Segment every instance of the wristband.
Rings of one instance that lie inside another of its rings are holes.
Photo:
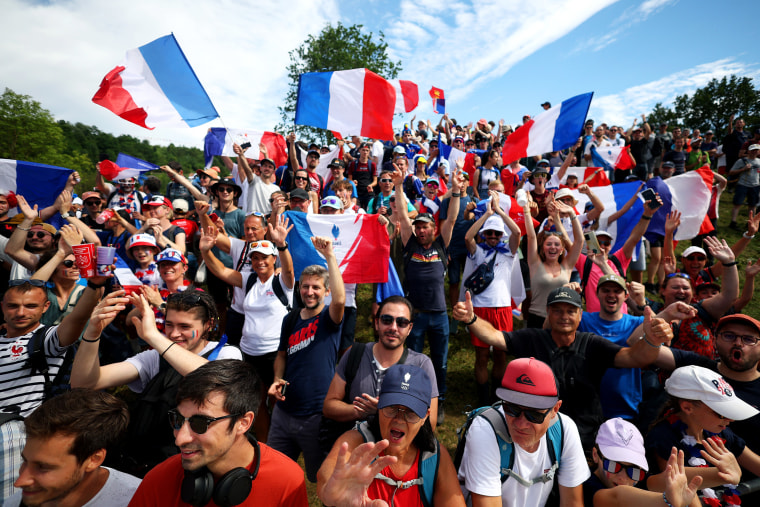
[[[742,237],[746,239],[750,239],[750,240],[754,238],[755,236],[754,234],[752,235],[751,236],[746,233],[748,232],[744,232],[742,236]]]
[[[474,314],[473,318],[469,322],[465,323],[465,326],[469,326],[475,323],[478,318],[477,315]]]
[[[668,500],[665,492],[663,492],[662,495],[663,500],[667,507],[674,507]]]
[[[288,246],[287,240],[285,244],[285,245],[281,247],[280,246],[276,246],[276,249],[279,251],[283,251],[287,250],[289,245]]]
[[[641,339],[645,341],[647,345],[653,348],[661,348],[662,346],[662,344],[655,345],[650,342],[647,338],[646,335],[643,335]]]
[[[165,354],[170,348],[176,344],[176,342],[172,342],[160,355],[161,358],[163,358]]]
[[[641,219],[647,220],[651,220],[651,217],[649,216],[643,215],[642,214]]]
[[[452,193],[451,196],[454,197],[461,197],[461,193]]]
[[[721,264],[725,267],[729,267],[736,266],[738,264],[737,261],[732,261],[734,262],[727,263],[723,263]]]
[[[643,312],[646,307],[646,305],[638,305],[637,303],[636,307],[638,311]]]
[[[94,290],[98,290],[104,287],[105,285],[105,283],[100,285],[96,284],[90,280],[88,280],[87,283],[87,287],[88,287]]]
[[[94,343],[100,341],[100,335],[99,337],[93,340],[89,340],[83,337],[81,339],[82,341],[90,343]]]

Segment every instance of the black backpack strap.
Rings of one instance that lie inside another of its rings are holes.
[[[257,273],[253,271],[251,271],[249,276],[246,282],[245,290],[245,294],[247,295],[253,287],[258,277]]]
[[[281,282],[279,274],[275,274],[272,284],[273,291],[278,298],[281,303],[287,308],[288,312],[289,312],[293,309],[289,303],[288,299]]]
[[[610,260],[616,268],[621,276],[625,278],[626,274],[621,262],[620,261],[616,256],[613,255],[608,257],[608,260]]]
[[[346,375],[346,384],[345,388],[344,401],[346,401],[349,396],[351,385],[355,377],[362,359],[365,349],[368,344],[363,342],[355,342],[350,349],[348,358],[347,359],[345,375]]]
[[[584,292],[589,279],[590,273],[593,263],[592,259],[587,256],[583,267],[581,283],[581,287]]]
[[[45,400],[49,397],[52,384],[49,374],[49,367],[44,349],[44,342],[47,328],[44,326],[34,331],[27,345],[27,349],[29,354],[29,363],[32,370],[32,374],[39,373],[44,376],[44,384]]]

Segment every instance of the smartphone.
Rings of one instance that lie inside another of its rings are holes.
[[[287,386],[290,384],[286,383],[281,385],[281,395],[284,397],[286,393]]]
[[[641,196],[647,204],[650,209],[656,209],[660,207],[661,203],[656,200],[656,194],[654,190],[650,188],[647,188],[640,193]]]
[[[601,249],[597,239],[596,233],[593,231],[589,231],[584,233],[584,238],[587,244],[588,250],[594,254],[598,254],[601,253]]]
[[[250,141],[246,141],[240,145],[240,148],[245,151],[251,147],[251,143]]]
[[[216,223],[219,219],[218,215],[215,213],[213,213],[209,215],[209,217],[212,221],[212,222]]]

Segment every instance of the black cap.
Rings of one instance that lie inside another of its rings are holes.
[[[341,159],[337,158],[332,160],[334,161],[329,163],[328,168],[339,167],[343,169],[347,168],[345,164]]]
[[[289,195],[291,199],[295,198],[299,198],[305,200],[310,200],[310,196],[309,196],[308,192],[303,189],[299,188],[293,188],[295,189],[291,190]]]
[[[545,107],[546,106],[551,107],[551,103],[547,101],[543,103],[542,102],[541,107]]]
[[[413,223],[418,221],[430,223],[435,223],[433,216],[429,213],[420,213],[413,219]]]
[[[547,298],[547,306],[557,303],[565,303],[570,304],[579,308],[582,308],[582,300],[580,294],[574,290],[566,287],[561,287],[550,292]]]
[[[235,180],[229,177],[221,179],[215,183],[210,187],[211,192],[217,193],[219,185],[224,185],[233,187],[233,191],[236,197],[239,197],[242,193],[242,189],[235,181]]]

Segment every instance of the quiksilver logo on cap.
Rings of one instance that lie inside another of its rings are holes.
[[[534,382],[530,379],[530,377],[525,374],[521,374],[516,380],[516,383],[535,387],[535,386]]]

